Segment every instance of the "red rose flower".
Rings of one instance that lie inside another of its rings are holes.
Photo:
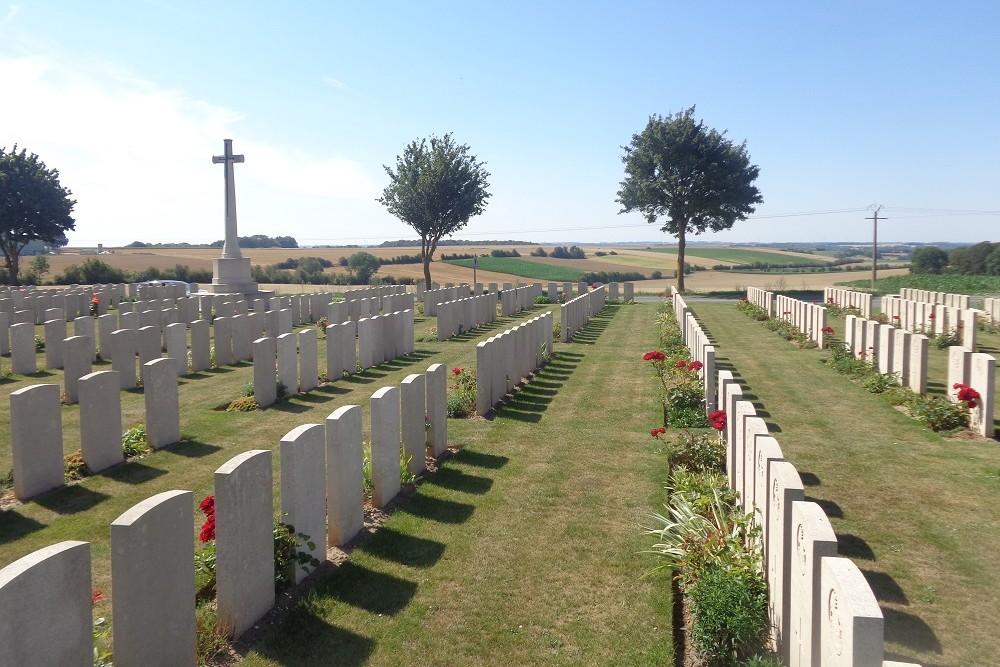
[[[692,361],[688,366],[689,370],[693,371],[697,371],[701,369],[703,366],[702,362],[698,361]]]
[[[207,515],[213,515],[215,510],[215,502],[214,495],[209,495],[204,498],[199,505],[200,510]]]
[[[454,368],[453,367],[452,372],[455,375],[459,375],[462,373],[462,369],[458,368]]]
[[[208,542],[216,539],[215,520],[215,513],[208,515],[201,529],[199,536],[199,540],[202,542]]]
[[[676,368],[683,368],[686,366],[686,362],[683,360],[679,360],[676,365]]]
[[[102,592],[98,589],[92,589],[92,605],[94,605],[98,602],[103,601],[104,597]]]
[[[936,315],[936,314],[932,312],[932,313],[929,314],[929,318],[931,319],[935,319]]]

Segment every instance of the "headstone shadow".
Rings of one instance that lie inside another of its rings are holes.
[[[832,500],[805,496],[804,500],[808,502],[813,502],[820,506],[828,518],[844,518],[844,513],[839,504]]]
[[[373,640],[329,623],[319,611],[314,611],[308,604],[299,604],[289,614],[282,625],[275,629],[268,639],[255,645],[253,649],[280,665],[316,665],[316,655],[321,654],[329,663],[348,667],[358,667],[367,663],[375,647]]]
[[[876,561],[874,552],[868,543],[862,537],[847,533],[842,534],[837,534],[838,550],[838,554],[842,556],[863,560]]]
[[[349,560],[341,564],[331,578],[318,587],[316,591],[329,595],[346,604],[363,609],[374,614],[394,615],[406,607],[416,592],[417,584],[394,576],[372,570]]]
[[[89,510],[111,496],[91,489],[81,484],[74,484],[69,486],[65,486],[35,498],[33,502],[43,507],[59,514],[73,514]]]
[[[900,604],[901,605],[909,605],[909,600],[901,586],[895,580],[892,576],[887,573],[863,569],[861,571],[879,602]]]
[[[923,620],[914,614],[901,611],[884,605],[882,609],[884,620],[884,637],[887,642],[892,642],[920,652],[942,654],[941,644],[934,632]],[[892,658],[887,654],[884,659],[896,659],[917,662],[912,656]],[[930,667],[926,661],[918,661],[925,667]]]
[[[494,482],[491,478],[468,474],[449,466],[443,466],[425,483],[460,492],[477,495],[483,495],[491,489]]]
[[[418,493],[407,499],[402,505],[398,507],[398,511],[429,520],[447,524],[461,524],[468,520],[475,510],[475,505],[437,498]]]
[[[193,440],[184,440],[170,445],[165,448],[172,453],[189,458],[200,458],[221,450],[221,447]]]
[[[509,458],[503,456],[478,452],[465,448],[456,453],[453,458],[455,462],[494,470],[502,468],[509,462]]]
[[[23,515],[14,509],[0,510],[0,542],[11,542],[46,527],[46,525],[32,518]]]
[[[102,476],[107,477],[116,481],[128,484],[141,484],[168,473],[163,469],[152,467],[138,460],[121,464],[100,473]]]
[[[424,568],[434,565],[444,553],[445,545],[439,542],[399,532],[382,525],[358,550],[378,558],[411,567]]]
[[[809,472],[800,472],[799,475],[802,482],[804,486],[820,486],[821,482],[818,476],[813,473]]]

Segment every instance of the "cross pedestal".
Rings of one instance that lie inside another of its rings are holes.
[[[222,256],[213,260],[213,279],[211,285],[206,286],[205,291],[217,294],[259,294],[258,285],[252,280],[250,259],[242,256],[238,243],[236,217],[235,188],[233,164],[244,162],[244,156],[232,154],[232,139],[224,139],[224,155],[212,157],[214,164],[224,163],[225,183],[225,238]]]

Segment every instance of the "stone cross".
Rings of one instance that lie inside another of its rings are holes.
[[[224,139],[224,155],[212,157],[213,164],[223,163],[225,167],[224,177],[225,181],[225,238],[222,257],[227,258],[238,258],[242,257],[238,243],[234,176],[233,163],[244,163],[244,155],[234,155],[232,151],[232,139]]]

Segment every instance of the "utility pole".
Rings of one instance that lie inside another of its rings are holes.
[[[872,264],[871,289],[875,289],[877,277],[877,235],[879,215],[882,205],[878,205],[872,204],[869,208],[873,209],[873,216],[864,219],[873,220]],[[883,217],[883,220],[888,219]]]
[[[473,260],[472,264],[473,266],[473,292],[474,292],[477,281],[478,256],[473,252]]]

